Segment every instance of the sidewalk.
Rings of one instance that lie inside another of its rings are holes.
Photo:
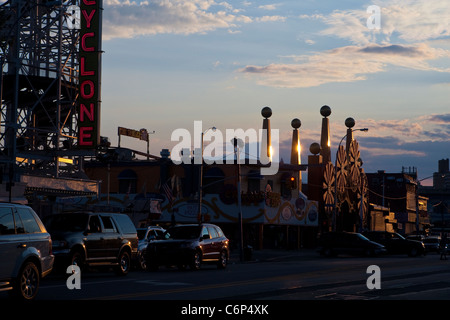
[[[301,249],[272,249],[252,250],[249,257],[244,254],[244,259],[243,263],[268,262],[288,260],[295,260],[309,258],[317,258],[318,256],[317,248],[305,248]],[[230,254],[230,263],[241,263],[240,258],[239,249],[233,249]]]

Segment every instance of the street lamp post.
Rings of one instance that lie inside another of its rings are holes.
[[[343,141],[348,135],[348,134],[353,132],[356,131],[360,131],[367,132],[369,128],[353,129],[349,128],[347,134],[342,137],[338,146],[336,153],[335,165],[334,172],[334,181],[335,185],[334,204],[333,219],[332,223],[333,227],[333,231],[336,231],[336,227],[337,207],[337,161],[339,149]],[[346,124],[349,119],[353,120],[353,124],[351,126],[355,125],[354,124],[354,120],[350,118],[346,119]]]
[[[200,161],[201,161],[200,165],[199,182],[199,199],[198,206],[200,223],[204,222],[203,221],[202,211],[202,207],[203,179],[203,154],[204,134],[211,129],[214,132],[216,129],[216,127],[212,127],[207,129],[201,133],[201,157]]]
[[[244,145],[243,141],[242,140],[237,138],[234,138],[230,141],[232,142],[234,147],[234,151],[236,155],[236,161],[238,170],[237,177],[238,178],[237,183],[238,210],[239,237],[239,248],[240,260],[242,263],[244,259],[243,254],[243,220],[242,216],[241,193],[241,185],[240,154],[240,150]]]

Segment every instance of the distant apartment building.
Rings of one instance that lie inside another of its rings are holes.
[[[433,232],[450,232],[450,182],[449,159],[438,160],[438,171],[433,174],[433,186],[419,186],[419,193],[429,199],[428,204],[428,209],[431,221]]]
[[[430,226],[430,222],[427,210],[427,197],[418,193],[417,170],[414,168],[403,168],[401,173],[388,173],[381,169],[376,173],[367,173],[368,182],[370,191],[369,194],[369,201],[372,207],[383,208],[378,210],[377,216],[372,211],[371,219],[376,219],[380,214],[385,216],[384,221],[386,229],[391,229],[402,234],[406,235],[418,232],[423,233],[429,232]],[[371,224],[380,228],[380,222],[377,224]]]

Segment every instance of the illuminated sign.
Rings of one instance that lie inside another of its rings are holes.
[[[101,16],[102,12],[101,0],[80,0],[80,9],[81,13],[80,20],[79,77],[78,116],[78,147],[85,149],[92,149],[96,148],[100,140],[100,108],[101,58]]]
[[[147,129],[142,129],[138,131],[136,130],[126,128],[122,127],[118,127],[118,134],[119,136],[122,135],[131,137],[146,141],[149,141]]]

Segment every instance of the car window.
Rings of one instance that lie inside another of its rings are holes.
[[[31,211],[27,208],[17,208],[17,212],[20,219],[22,223],[24,231],[24,233],[40,233],[41,231],[40,227]]]
[[[405,240],[405,238],[401,235],[397,233],[394,234],[395,237],[400,239]]]
[[[99,220],[98,216],[91,216],[89,222],[89,231],[92,233],[101,232],[100,220]]]
[[[223,232],[220,227],[216,226],[215,225],[216,232],[217,230],[218,237],[222,237],[224,236]]]
[[[124,233],[136,233],[136,228],[135,226],[129,217],[125,214],[118,214],[114,215],[114,217],[115,220],[119,226],[119,229]]]
[[[212,238],[211,237],[208,231],[208,228],[204,227],[203,226],[201,236],[202,238],[206,237],[206,239]]]
[[[101,220],[103,224],[104,228],[103,232],[117,232],[117,231],[111,218],[112,217],[106,216],[100,216]]]
[[[149,230],[148,234],[147,235],[147,239],[150,240],[154,240],[156,239],[156,235],[155,230]]]
[[[218,238],[218,234],[215,228],[211,226],[208,226],[208,230],[210,235],[211,235],[211,238]]]
[[[358,233],[356,234],[357,236],[360,240],[369,241],[369,239],[363,235]]]
[[[163,230],[154,230],[154,231],[156,235],[156,239],[160,240],[165,238],[164,235],[164,234]]]
[[[12,212],[13,211],[9,208],[0,208],[0,235],[1,235],[15,234],[15,229],[14,220]]]
[[[166,239],[168,234],[170,239],[198,239],[200,232],[200,230],[198,226],[177,226],[179,227],[174,227],[169,229],[166,233]]]

